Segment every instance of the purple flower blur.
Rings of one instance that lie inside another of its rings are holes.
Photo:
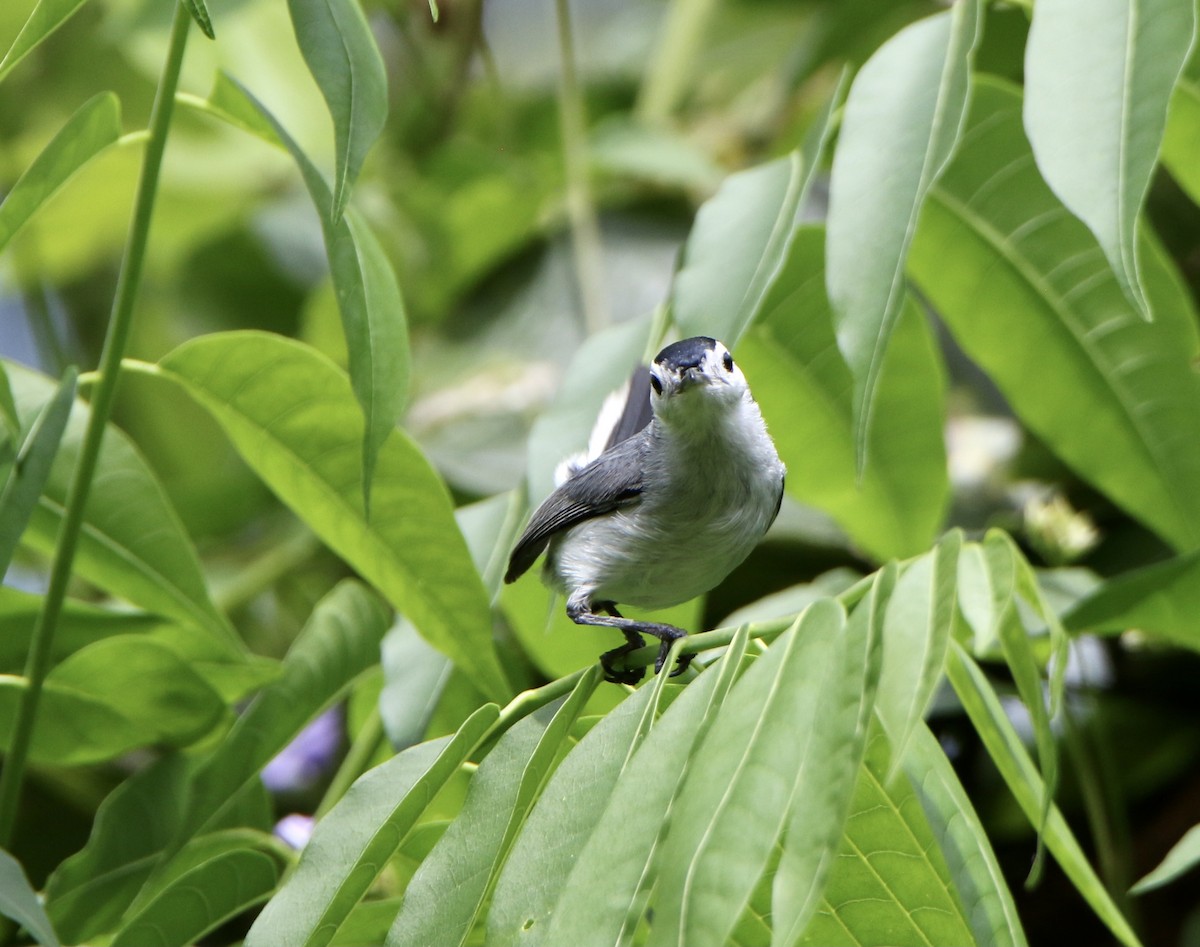
[[[313,817],[298,813],[293,813],[284,817],[275,825],[273,833],[286,844],[297,851],[303,849],[311,837],[315,823]]]
[[[262,774],[263,781],[268,790],[275,793],[300,791],[312,785],[330,766],[338,749],[343,729],[341,707],[333,707],[315,719],[297,735],[295,739],[264,767]]]

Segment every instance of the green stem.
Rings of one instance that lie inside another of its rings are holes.
[[[338,769],[314,813],[314,819],[320,819],[343,798],[356,779],[364,773],[384,738],[384,731],[380,709],[377,702],[370,714],[357,733],[341,765]]]
[[[565,166],[567,210],[571,226],[574,261],[586,326],[590,335],[607,326],[609,321],[605,296],[601,237],[589,181],[589,166],[583,98],[578,79],[572,39],[572,30],[568,0],[556,0],[556,16],[562,71],[558,91],[561,135]]]
[[[177,3],[166,60],[152,109],[147,145],[133,211],[132,223],[118,279],[114,303],[100,360],[101,381],[95,388],[85,435],[71,483],[44,604],[35,627],[25,670],[27,683],[20,700],[12,732],[12,741],[0,779],[0,847],[8,847],[11,841],[27,757],[35,725],[43,683],[49,669],[53,640],[70,576],[85,507],[107,423],[110,417],[119,379],[121,359],[127,343],[143,267],[161,165],[191,18],[182,3]]]
[[[650,59],[634,111],[639,120],[652,124],[663,124],[668,121],[691,82],[692,67],[716,8],[717,0],[673,0],[665,16],[660,40]]]

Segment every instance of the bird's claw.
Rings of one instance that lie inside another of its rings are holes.
[[[662,641],[655,665],[655,674],[660,673],[668,658],[673,641],[678,639],[668,639]],[[674,669],[670,672],[669,677],[675,677],[685,672],[690,665],[693,655],[689,654],[684,654],[679,656]]]

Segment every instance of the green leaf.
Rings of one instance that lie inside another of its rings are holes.
[[[328,943],[387,864],[432,799],[470,755],[499,715],[497,706],[489,703],[474,713],[453,736],[413,746],[358,779],[340,802],[318,823],[294,874],[263,910],[246,937],[247,947],[272,944],[320,947]]]
[[[497,881],[487,922],[486,943],[491,947],[517,947],[538,937],[551,916],[576,857],[593,831],[629,758],[639,741],[639,731],[648,715],[652,715],[656,687],[643,686],[604,717],[566,757],[551,778],[517,839]]]
[[[956,610],[956,584],[959,552],[962,544],[961,532],[954,530],[934,550],[910,564],[898,581],[888,604],[883,639],[883,667],[877,700],[879,717],[889,737],[893,753],[893,769],[888,782],[903,764],[910,740],[923,720],[942,676],[946,652],[951,636]]]
[[[1172,92],[1190,50],[1195,29],[1194,0],[1038,0],[1026,46],[1024,123],[1040,173],[1065,206],[1092,229],[1122,288],[1139,310],[1150,316],[1140,277],[1136,233],[1138,219],[1157,161]]]
[[[992,577],[994,634],[997,638],[1022,700],[1030,716],[1044,782],[1040,807],[1041,813],[1037,826],[1039,841],[1037,853],[1030,871],[1030,884],[1034,884],[1040,876],[1044,857],[1044,834],[1057,781],[1057,746],[1044,700],[1039,665],[1026,629],[1019,615],[1017,579],[1017,552],[1007,537],[997,531],[991,531],[984,542],[983,551],[988,570]]]
[[[7,437],[14,440],[20,435],[20,424],[11,388],[3,362],[0,362],[0,425]],[[0,453],[0,463],[5,459],[11,459],[11,453],[6,457]],[[0,439],[0,446],[5,442]]]
[[[772,927],[771,943],[776,947],[796,945],[815,912],[838,851],[862,759],[880,677],[886,607],[895,591],[898,568],[892,562],[875,576],[867,597],[857,606],[837,644],[834,668],[822,683],[809,757],[815,765],[805,766],[795,791],[780,857],[771,882],[770,918]]]
[[[95,641],[127,635],[144,635],[174,652],[229,703],[274,677],[277,662],[248,654],[245,650],[208,635],[198,635],[192,626],[178,624],[147,613],[102,608],[67,598],[61,612],[54,637],[51,661],[56,664]],[[0,673],[22,673],[37,618],[43,606],[44,597],[0,586],[0,625],[5,631],[0,637]]]
[[[714,725],[745,654],[746,635],[740,634],[717,664],[684,689],[649,732],[622,771],[607,804],[579,852],[546,923],[524,926],[517,942],[528,947],[558,947],[565,944],[587,947],[625,943],[644,911],[667,812],[680,800],[686,771],[700,738]]]
[[[31,760],[59,765],[82,765],[110,759],[132,749],[148,745],[186,746],[210,731],[225,714],[223,699],[186,663],[165,646],[137,635],[101,640],[73,654],[51,671],[45,682],[38,724],[30,750]],[[8,745],[20,695],[26,686],[25,678],[3,675],[0,679],[0,744]]]
[[[207,38],[215,40],[215,34],[209,13],[204,0],[182,0],[190,15]]]
[[[795,625],[760,657],[732,690],[728,704],[701,745],[671,818],[659,861],[660,871],[652,902],[653,920],[650,947],[672,943],[726,942],[747,906],[792,808],[809,802],[794,795],[801,784],[812,790],[832,774],[809,774],[810,767],[825,768],[830,760],[816,757],[825,741],[814,739],[821,702],[842,696],[837,647],[844,634],[845,612],[835,600],[826,599],[809,606]],[[829,717],[844,728],[834,742],[853,739],[857,715]],[[866,656],[865,649],[855,649],[860,663]],[[862,666],[847,671],[863,676]]]
[[[1090,232],[1067,212],[1040,179],[1020,127],[1020,97],[1009,85],[980,79],[975,90],[970,122],[955,160],[931,193],[909,259],[912,273],[963,349],[986,371],[1024,422],[1075,471],[1181,551],[1200,544],[1200,492],[1191,488],[1200,475],[1200,416],[1195,409],[1200,389],[1176,330],[1145,322],[1125,297]]]
[[[1200,551],[1121,574],[1107,581],[1065,616],[1064,623],[1074,632],[1113,633],[1133,629],[1160,636],[1176,644],[1200,651],[1200,626],[1195,618],[1200,612]]]
[[[259,693],[219,746],[197,766],[180,844],[203,828],[210,828],[243,786],[257,779],[260,770],[306,726],[338,697],[359,675],[377,663],[380,642],[389,625],[389,614],[381,601],[357,581],[344,580],[319,602],[282,664],[282,675]]]
[[[188,761],[180,755],[166,755],[122,782],[100,805],[86,846],[59,866],[49,880],[46,891],[48,913],[68,943],[82,943],[115,928],[161,860],[163,850],[176,840],[183,818],[190,774]],[[268,828],[271,820],[270,804],[260,779],[250,782],[226,808],[229,824]]]
[[[365,508],[369,510],[370,496],[379,452],[403,414],[411,371],[406,316],[403,300],[391,264],[367,223],[355,213],[331,218],[325,209],[333,199],[323,175],[273,115],[249,93],[234,82],[219,78],[212,95],[219,96],[218,114],[229,113],[247,118],[233,118],[234,123],[254,131],[270,128],[266,140],[284,145],[294,159],[319,213],[329,264],[347,346],[351,383],[366,420],[362,445],[362,486]],[[300,0],[317,8],[327,0]],[[357,6],[352,2],[337,5],[357,12]]]
[[[79,108],[24,172],[0,204],[0,252],[42,205],[47,201],[88,161],[117,141],[121,133],[119,101],[114,93],[104,92],[91,98]]]
[[[1200,825],[1192,827],[1168,853],[1159,865],[1135,884],[1130,890],[1132,894],[1141,894],[1159,887],[1173,880],[1182,874],[1192,869],[1200,860]]]
[[[812,182],[821,166],[833,110],[841,104],[844,83],[840,83],[824,113],[814,121],[814,131],[802,152],[798,149],[787,156],[729,176],[715,195],[700,207],[684,250],[683,264],[675,279],[671,302],[673,319],[686,336],[705,335],[721,339],[732,349],[763,308],[772,287],[782,271],[800,223]]]
[[[47,947],[59,947],[60,941],[36,893],[29,883],[21,864],[7,852],[0,849],[0,914],[15,921],[26,929],[36,942]]]
[[[1170,104],[1167,123],[1162,144],[1162,160],[1173,176],[1194,202],[1200,203],[1200,167],[1194,159],[1195,154],[1200,153],[1200,44],[1192,52],[1190,59],[1177,83]]]
[[[885,357],[876,400],[877,424],[870,434],[869,459],[856,488],[855,430],[852,418],[852,379],[836,345],[824,282],[824,235],[822,229],[805,227],[797,234],[783,272],[779,275],[762,314],[739,343],[737,357],[748,378],[788,472],[787,489],[796,498],[830,513],[859,546],[878,559],[912,556],[928,548],[942,520],[949,491],[943,438],[945,383],[935,340],[923,315],[910,304],[899,321]]]
[[[1042,780],[990,684],[978,666],[957,642],[952,642],[947,657],[947,675],[971,721],[1017,802],[1031,823],[1036,826],[1040,820],[1044,789]],[[1057,806],[1051,805],[1043,835],[1046,845],[1075,887],[1118,940],[1130,947],[1139,947],[1139,940],[1095,873]]]
[[[22,535],[36,506],[48,478],[68,420],[75,394],[77,372],[72,366],[66,372],[55,393],[43,406],[28,428],[0,493],[0,577],[6,572]]]
[[[276,130],[279,126],[260,104],[234,79],[221,70],[214,75],[213,85],[207,100],[180,95],[177,103],[186,105],[250,133],[269,144],[287,150],[287,146]]]
[[[76,573],[107,592],[156,613],[200,629],[224,643],[243,648],[232,628],[211,602],[196,552],[162,487],[131,441],[120,431],[109,424],[100,452],[97,471],[91,487],[75,559]],[[90,409],[77,399],[45,487],[22,542],[41,553],[52,555]],[[51,379],[11,363],[8,371],[22,425],[27,428],[56,390]]]
[[[564,701],[540,709],[513,726],[486,756],[471,782],[463,808],[408,884],[401,908],[388,935],[386,947],[437,945],[441,947],[458,947],[466,942],[513,844],[554,767],[555,760],[579,714],[600,680],[600,667],[594,664]]]
[[[854,439],[858,470],[865,468],[884,356],[904,302],[905,261],[925,196],[952,156],[967,112],[968,74],[979,32],[978,0],[964,0],[949,10],[910,25],[886,42],[865,64],[850,89],[831,173],[827,241],[827,283],[837,326],[838,342],[853,375]]]
[[[339,220],[366,155],[382,130],[387,117],[387,82],[383,61],[357,0],[287,0],[297,40],[306,63],[325,100],[334,124],[336,163],[335,184],[330,202],[321,209],[321,216],[335,222]]]
[[[76,12],[86,0],[39,0],[0,63],[0,81],[4,78],[20,61]]]
[[[887,737],[878,727],[871,738],[850,807],[841,851],[832,871],[823,901],[800,943],[825,947],[885,943],[899,947],[927,947],[931,944],[975,945],[964,909],[951,884],[950,873],[914,791],[905,779],[888,786],[885,780],[892,763]]]
[[[213,333],[185,344],[162,359],[162,375],[180,383],[218,421],[248,464],[328,545],[374,585],[441,651],[450,656],[486,695],[505,697],[510,692],[492,645],[488,599],[453,518],[451,501],[445,486],[414,443],[400,430],[382,446],[375,489],[375,514],[368,523],[362,504],[359,445],[363,423],[345,375],[318,353],[300,343],[260,332]]]
[[[120,928],[112,942],[114,947],[166,947],[193,943],[225,921],[268,898],[279,880],[282,871],[278,860],[262,852],[248,849],[238,849],[220,854],[187,871]]]
[[[1027,942],[1013,898],[979,817],[937,739],[926,725],[920,724],[916,730],[905,758],[904,769],[922,806],[948,866],[953,888],[964,906],[976,943],[996,947],[1025,947]]]

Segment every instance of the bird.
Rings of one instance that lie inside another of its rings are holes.
[[[726,345],[705,335],[670,343],[632,376],[624,408],[600,451],[593,436],[592,456],[573,458],[560,466],[561,484],[537,507],[511,553],[504,582],[513,583],[546,551],[542,580],[566,597],[566,614],[577,624],[612,628],[623,632],[627,643],[599,656],[607,681],[632,685],[643,679],[646,669],[616,667],[623,657],[645,646],[644,634],[661,641],[654,672],[662,671],[673,642],[688,632],[673,625],[622,617],[618,604],[653,610],[678,605],[711,590],[747,557],[779,514],[787,473],[745,377]],[[671,676],[687,669],[692,655],[682,655]]]

